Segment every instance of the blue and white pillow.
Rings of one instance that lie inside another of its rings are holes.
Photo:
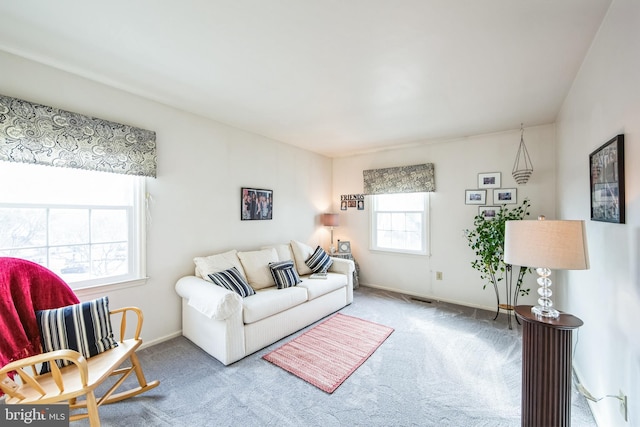
[[[215,284],[238,294],[243,298],[253,295],[255,295],[255,291],[246,281],[242,275],[241,275],[236,267],[232,267],[232,268],[222,271],[210,274],[207,275],[212,281]]]
[[[295,286],[302,281],[301,280],[295,268],[293,260],[287,260],[289,261],[273,262],[269,263],[269,267],[278,290]]]
[[[36,317],[41,336],[41,342],[44,352],[66,349],[71,349],[79,352],[87,359],[119,345],[114,338],[110,320],[108,296],[94,300],[54,309],[36,311]],[[66,360],[57,360],[56,364],[60,367],[69,365],[73,363]],[[41,373],[49,372],[50,368],[48,362],[43,365]]]
[[[313,273],[325,272],[329,269],[333,262],[330,256],[318,245],[313,254],[304,263],[311,269]]]

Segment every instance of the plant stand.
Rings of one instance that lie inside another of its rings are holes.
[[[508,319],[508,326],[511,331],[512,327],[512,314],[518,324],[521,324],[517,316],[515,316],[514,308],[517,304],[518,296],[520,292],[520,288],[521,280],[518,280],[514,288],[512,275],[513,273],[511,264],[505,265],[506,270],[505,277],[506,299],[507,299],[506,304],[501,304],[500,301],[499,289],[495,281],[493,283],[497,301],[497,309],[496,314],[493,320],[497,319],[501,309],[507,311]]]

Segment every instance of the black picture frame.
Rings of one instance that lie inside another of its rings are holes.
[[[620,134],[611,139],[595,150],[589,156],[590,178],[590,219],[595,221],[625,224],[625,218],[624,142],[624,135]]]
[[[241,220],[271,220],[273,215],[273,191],[265,189],[242,187],[241,190]]]

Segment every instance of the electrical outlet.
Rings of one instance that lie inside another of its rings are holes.
[[[443,273],[438,271],[437,273],[436,271],[436,280],[442,280],[443,278]]]
[[[628,411],[627,402],[627,396],[620,390],[618,398],[620,400],[619,409],[621,414],[624,418],[625,422],[629,421],[628,420],[628,416],[627,409]]]

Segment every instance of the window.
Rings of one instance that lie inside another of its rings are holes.
[[[0,162],[0,182],[8,184],[0,186],[0,255],[27,259],[45,266],[58,274],[74,289],[139,279],[143,277],[143,223],[144,178],[126,175],[18,163]]]
[[[376,250],[414,254],[428,254],[428,193],[401,193],[399,194],[384,194],[371,196],[371,221],[370,246],[372,250]]]

